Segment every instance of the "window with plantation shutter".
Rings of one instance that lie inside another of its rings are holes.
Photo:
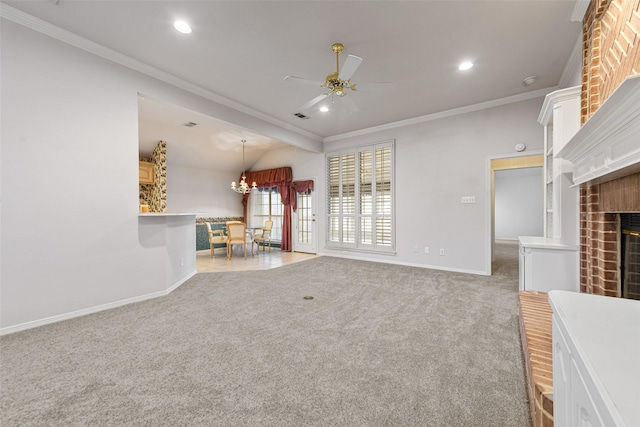
[[[332,247],[349,248],[388,252],[394,251],[393,208],[393,141],[327,153],[327,245]]]

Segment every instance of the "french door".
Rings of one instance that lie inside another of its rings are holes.
[[[296,252],[301,252],[317,254],[317,230],[315,192],[310,191],[303,193],[297,193],[297,211],[293,212],[292,219],[293,237],[292,235],[293,249]]]

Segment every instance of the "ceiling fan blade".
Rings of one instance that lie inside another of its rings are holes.
[[[293,76],[287,76],[282,80],[289,82],[299,84],[309,85],[317,87],[321,87],[324,83],[325,82],[315,81],[311,80]]]
[[[362,58],[352,55],[348,55],[339,73],[339,78],[342,80],[349,80],[361,63],[362,62]]]
[[[359,111],[359,108],[350,96],[343,96],[345,97],[341,97],[341,101],[346,109],[351,113],[355,113]]]
[[[312,99],[306,103],[302,105],[298,110],[303,111],[307,109],[321,101],[328,96],[328,93],[324,93],[322,94],[317,96]]]
[[[395,82],[378,82],[376,83],[360,83],[356,84],[356,91],[369,92],[392,92],[395,90],[396,84]]]

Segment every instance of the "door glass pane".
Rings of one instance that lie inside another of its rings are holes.
[[[313,242],[313,233],[312,202],[312,198],[310,194],[306,194],[299,193],[297,196],[298,231],[298,243],[309,244]]]

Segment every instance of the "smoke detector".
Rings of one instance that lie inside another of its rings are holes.
[[[529,86],[535,83],[537,79],[537,76],[529,76],[524,79],[522,83],[524,87],[525,86]]]

